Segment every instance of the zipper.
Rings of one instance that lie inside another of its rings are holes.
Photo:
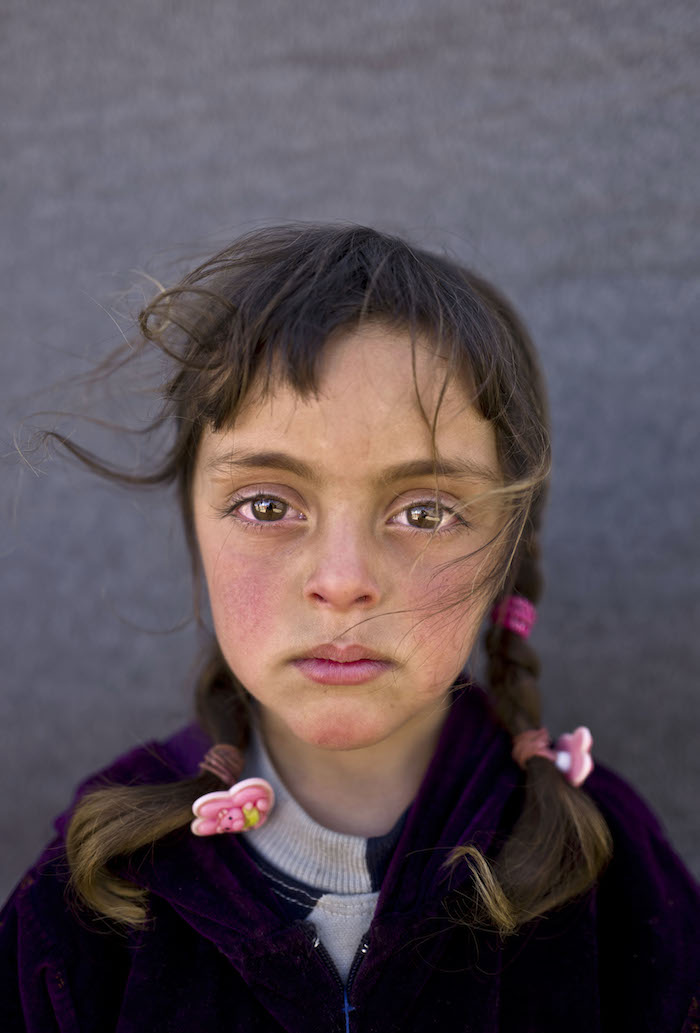
[[[350,1033],[350,1013],[356,1009],[349,1004],[348,994],[361,963],[369,948],[368,929],[361,939],[360,944],[354,956],[348,976],[347,984],[343,984],[342,980],[333,960],[317,934],[314,926],[310,922],[312,946],[323,960],[343,994],[343,1013],[345,1017],[345,1033]]]
[[[356,975],[360,965],[369,948],[369,928],[363,935],[359,946],[357,950],[350,969],[346,986],[348,993]]]
[[[315,929],[310,922],[312,946],[324,961],[327,967],[333,976],[335,981],[340,988],[344,990],[344,985],[333,960],[325,947],[316,933]]]

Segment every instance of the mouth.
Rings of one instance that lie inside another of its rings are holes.
[[[312,681],[323,684],[359,684],[373,680],[396,666],[394,662],[376,651],[362,645],[336,646],[325,644],[313,648],[304,655],[293,661],[294,666],[304,675]]]
[[[323,659],[343,664],[368,660],[386,662],[391,662],[388,657],[365,645],[347,645],[337,646],[330,643],[325,643],[312,648],[299,657],[299,659]]]

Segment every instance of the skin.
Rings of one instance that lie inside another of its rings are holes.
[[[410,337],[377,326],[341,336],[327,345],[322,361],[319,398],[302,399],[281,383],[267,397],[253,396],[230,429],[202,435],[193,482],[194,519],[216,633],[227,662],[257,702],[262,731],[272,760],[288,788],[312,818],[337,831],[368,836],[388,831],[417,792],[446,716],[449,689],[470,655],[489,601],[482,590],[446,613],[434,614],[457,589],[465,596],[485,559],[484,551],[447,570],[444,565],[485,545],[499,528],[500,515],[494,499],[475,501],[491,484],[477,476],[439,476],[439,504],[459,511],[435,513],[435,477],[430,472],[389,481],[386,470],[402,462],[431,459],[430,433],[420,413],[412,374]],[[440,459],[469,458],[497,480],[500,476],[494,431],[470,403],[462,386],[451,382],[441,408],[436,436]],[[294,660],[327,642],[367,646],[393,661],[393,666],[372,680],[358,685],[316,684],[294,665]],[[443,376],[443,363],[425,344],[417,349],[417,380],[423,407],[432,415]],[[237,461],[244,453],[282,452],[309,465],[313,478],[271,463],[243,467]],[[262,495],[277,518],[271,521],[243,499]],[[436,532],[425,528],[426,511],[419,503],[441,522]]]

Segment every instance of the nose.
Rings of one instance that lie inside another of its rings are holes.
[[[337,520],[318,536],[313,554],[312,566],[304,586],[304,597],[313,603],[341,611],[349,611],[356,607],[370,608],[380,601],[381,595],[371,534],[365,533],[350,520]]]

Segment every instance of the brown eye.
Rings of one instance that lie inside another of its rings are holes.
[[[408,522],[413,526],[422,529],[433,530],[439,526],[443,516],[443,512],[441,508],[434,504],[421,503],[410,507],[407,511]]]
[[[267,497],[259,497],[251,501],[251,510],[256,520],[270,522],[282,519],[286,514],[289,506],[278,499]]]

